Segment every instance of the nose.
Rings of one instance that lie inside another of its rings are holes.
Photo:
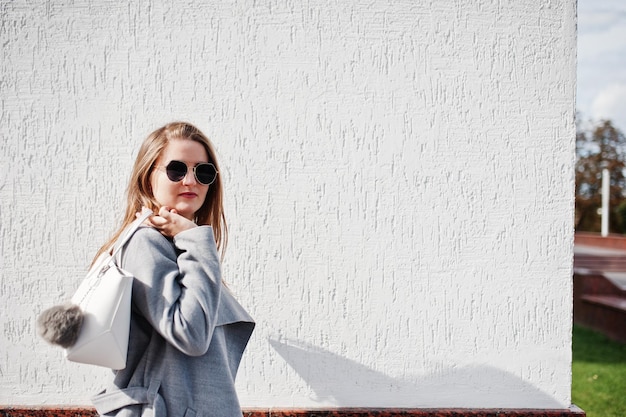
[[[182,181],[183,185],[195,185],[197,182],[195,176],[194,170],[189,168],[185,176]]]

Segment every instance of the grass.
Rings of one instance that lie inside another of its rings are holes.
[[[572,393],[572,402],[585,411],[588,417],[626,417],[626,345],[611,341],[601,334],[578,326],[574,326],[573,335]]]

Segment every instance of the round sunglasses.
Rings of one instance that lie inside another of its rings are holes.
[[[218,172],[215,166],[211,163],[200,163],[191,168],[193,171],[197,182],[203,185],[211,185],[216,179]],[[188,167],[183,161],[172,160],[165,166],[155,166],[158,168],[164,168],[168,178],[173,182],[178,182],[184,179],[188,172]]]

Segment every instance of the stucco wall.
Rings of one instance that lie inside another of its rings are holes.
[[[575,1],[309,1],[44,1],[4,0],[0,2],[2,19],[0,185],[0,291],[1,297],[0,404],[87,404],[109,372],[66,362],[61,351],[45,344],[34,333],[35,316],[43,309],[70,297],[92,256],[120,219],[127,177],[139,142],[153,129],[172,119],[193,121],[215,141],[222,167],[231,237],[224,268],[227,281],[258,322],[237,380],[243,406],[566,407],[570,401],[570,374],[575,58]]]

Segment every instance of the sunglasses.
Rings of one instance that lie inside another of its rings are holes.
[[[193,171],[197,182],[203,185],[211,185],[215,180],[218,173],[215,166],[211,163],[200,163],[191,168]],[[184,162],[173,160],[165,166],[157,166],[157,168],[164,168],[168,178],[173,182],[178,182],[184,179],[188,172],[188,167]]]

